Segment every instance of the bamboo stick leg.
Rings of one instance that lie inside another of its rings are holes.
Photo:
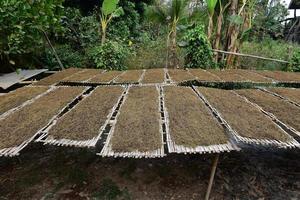
[[[219,154],[217,154],[214,159],[213,162],[211,170],[210,178],[206,194],[205,196],[205,200],[209,200],[210,193],[212,188],[213,183],[216,170],[219,158]]]

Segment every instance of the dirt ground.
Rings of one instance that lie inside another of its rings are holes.
[[[36,144],[23,152],[19,158],[0,159],[0,199],[120,199],[153,199],[157,200],[166,199],[204,199],[206,189],[209,176],[212,155],[174,155],[158,159],[124,159],[102,158],[89,151],[69,148],[54,148]],[[242,152],[233,152],[221,155],[210,199],[216,200],[223,199],[227,200],[237,199],[241,200],[264,199],[280,200],[285,199],[300,199],[300,150],[284,150],[273,152],[249,149]]]

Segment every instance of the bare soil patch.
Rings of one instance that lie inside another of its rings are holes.
[[[139,80],[143,72],[143,70],[129,70],[127,71],[122,75],[118,77],[115,81],[117,83],[138,83]]]
[[[98,74],[99,74],[104,71],[97,69],[86,69],[82,71],[73,75],[62,80],[64,82],[80,82],[85,81],[91,78],[92,78]]]
[[[181,82],[190,80],[194,80],[197,78],[194,76],[186,70],[174,69],[168,69],[168,73],[172,81],[177,82]]]
[[[142,152],[153,151],[161,148],[162,142],[162,136],[160,132],[160,125],[159,121],[160,117],[159,108],[159,94],[156,88],[153,86],[151,87],[133,87],[129,89],[128,97],[124,103],[120,110],[120,114],[117,119],[114,132],[111,140],[112,146],[112,150],[116,152],[129,152],[136,151]]]
[[[57,123],[54,127],[49,130],[49,135],[57,139],[85,140],[91,139],[97,136],[101,127],[105,122],[110,112],[113,107],[117,102],[118,98],[121,96],[124,89],[119,86],[111,86],[109,87],[99,87],[89,96],[83,100],[74,108],[69,112],[59,119]]]
[[[292,88],[269,88],[266,90],[268,90],[275,93],[287,98],[292,101],[296,103],[300,104],[300,89]]]
[[[252,90],[242,90],[236,91],[240,94],[244,96],[250,100],[250,101],[255,103],[262,107],[265,110],[273,114],[280,120],[286,124],[289,125],[294,128],[298,131],[300,131],[300,108],[284,100],[267,93],[263,92],[263,91],[251,89]]]
[[[169,115],[169,128],[171,137],[177,145],[182,145],[188,147],[193,147],[210,145],[223,144],[227,143],[227,138],[225,134],[224,130],[214,117],[210,111],[194,92],[191,88],[185,87],[181,87],[170,86],[164,87],[165,97],[165,105]]]
[[[265,76],[276,80],[282,82],[300,82],[300,73],[298,72],[291,72],[275,71],[258,71],[256,72]]]
[[[1,185],[0,190],[0,199],[71,199],[75,200],[90,199],[158,200],[200,200],[204,198],[208,183],[213,155],[209,154],[201,155],[172,155],[159,159],[130,159],[100,158],[90,151],[83,149],[72,149],[67,147],[53,148],[49,146],[41,146],[41,148],[25,149],[18,159],[11,159],[7,162],[0,162],[1,169],[0,174]],[[245,200],[270,199],[274,200],[289,199],[300,199],[299,177],[300,155],[299,149],[276,151],[247,150],[221,154],[218,165],[210,199],[215,200]]]
[[[21,105],[23,103],[48,90],[50,88],[46,87],[23,87],[7,94],[1,96],[0,99],[0,115],[9,110],[16,107]]]
[[[255,71],[250,70],[237,69],[233,70],[230,70],[237,74],[241,76],[246,78],[248,81],[255,82],[259,82],[268,83],[272,82],[272,80],[265,77],[259,74],[255,73]]]
[[[163,83],[165,78],[165,74],[163,69],[150,69],[146,70],[144,77],[142,81],[142,83],[146,83],[144,84],[151,83]]]
[[[220,81],[221,79],[217,76],[205,70],[201,69],[189,69],[190,73],[196,77],[199,79],[197,80],[204,81]]]
[[[284,142],[290,139],[287,135],[264,114],[259,110],[249,103],[248,103],[240,97],[235,94],[231,91],[227,90],[223,90],[211,88],[198,87],[197,89],[203,94],[206,98],[218,111],[227,122],[239,135],[250,138],[259,139],[269,139],[282,141]]]
[[[79,72],[83,70],[79,68],[68,68],[68,69],[61,71],[58,72],[45,78],[41,80],[36,83],[32,84],[35,85],[52,85],[57,83],[63,79]]]
[[[95,77],[88,81],[90,83],[109,83],[116,77],[122,73],[121,71],[107,71],[109,72],[102,73],[95,76]]]
[[[241,75],[237,74],[232,70],[208,70],[208,71],[217,76],[222,80],[226,82],[241,82],[248,81],[247,78],[246,78]]]
[[[81,87],[63,87],[55,90],[45,95],[34,102],[35,103],[30,104],[0,120],[0,149],[5,148],[11,147],[19,145],[24,141],[31,137],[47,124],[52,117],[59,113],[60,110],[69,103],[78,95],[85,89]]]

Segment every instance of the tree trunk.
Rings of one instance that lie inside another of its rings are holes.
[[[234,52],[236,51],[236,41],[238,37],[239,31],[239,26],[232,23],[230,23],[228,27],[227,33],[226,36],[226,43],[224,49],[225,51]],[[238,11],[238,0],[231,0],[231,4],[229,13],[230,13],[231,16],[236,15]],[[230,55],[230,53],[227,57],[226,62],[226,67],[229,68],[233,66],[235,55]]]
[[[177,68],[179,68],[179,61],[177,53],[177,47],[176,36],[177,38],[176,28],[174,28],[171,34],[171,38],[169,39],[171,39],[170,43],[171,41],[170,48],[170,67],[172,67],[176,69]]]
[[[102,45],[105,43],[106,39],[106,27],[103,27],[102,31],[101,44]]]
[[[214,46],[215,49],[219,49],[221,37],[222,26],[223,22],[223,13],[221,13],[221,10],[217,20],[217,29],[215,41]],[[215,62],[218,62],[218,52],[216,52],[215,57]]]
[[[209,19],[208,30],[208,39],[211,43],[211,39],[213,30],[213,16],[211,15],[209,15]]]

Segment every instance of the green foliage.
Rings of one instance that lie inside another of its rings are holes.
[[[65,67],[82,67],[86,59],[85,60],[84,54],[81,53],[72,49],[70,45],[61,45],[55,47],[57,53]],[[44,67],[46,67],[51,70],[58,69],[60,68],[57,61],[54,56],[53,51],[50,49],[48,47],[42,55],[41,61],[43,62]]]
[[[205,33],[204,28],[202,25],[197,25],[195,28],[188,30],[184,37],[183,38],[185,43],[184,47],[186,51],[185,60],[185,67],[192,68],[210,68],[214,67],[212,50],[209,42]]]
[[[118,5],[119,0],[104,0],[102,6],[102,11],[104,15],[108,15],[113,13],[117,8],[117,3]]]
[[[156,40],[151,40],[150,36],[146,33],[143,33],[139,39],[138,39],[140,43],[135,47],[136,49],[136,53],[132,54],[131,54],[127,57],[125,62],[129,69],[141,69],[156,68],[160,68],[165,66],[166,64],[166,59],[167,55],[166,54],[167,50],[166,41],[165,37],[161,37],[154,39]]]
[[[42,1],[42,0],[37,1],[19,0],[0,0],[0,22],[1,26],[0,31],[0,53],[3,57],[3,55],[30,53],[42,46],[43,42],[43,32],[52,32],[56,33],[62,31],[62,27],[60,23],[63,11],[62,4],[63,0]]]
[[[78,31],[82,47],[87,48],[87,47],[95,45],[96,43],[100,41],[100,36],[98,31],[99,25],[99,23],[95,15],[90,15],[92,16],[83,17],[79,23],[79,27]]]
[[[262,39],[262,38],[266,36],[270,36],[274,38],[278,38],[283,37],[284,25],[281,21],[281,20],[285,19],[288,14],[288,11],[284,4],[282,4],[282,1],[278,0],[273,0],[271,4],[267,3],[270,1],[258,1],[255,7],[256,13],[253,21],[254,31],[253,37],[254,36],[255,36]]]
[[[207,8],[210,15],[213,15],[215,10],[216,5],[218,1],[219,0],[206,0]]]
[[[292,64],[292,71],[296,72],[300,72],[300,48],[297,52],[296,50],[293,55],[291,60]]]
[[[289,56],[290,53],[292,54],[297,51],[300,51],[300,46],[295,44],[288,43],[284,41],[268,39],[266,37],[264,40],[260,41],[244,42],[241,48],[240,52],[242,53],[261,56],[271,58],[279,59],[284,60],[288,60]],[[240,57],[239,60],[240,61],[240,65],[242,68],[253,69],[276,70],[284,70],[286,69],[286,65],[281,63],[271,61],[267,61],[259,59],[250,58],[244,57]],[[290,51],[288,49],[292,49],[292,52],[288,52]]]
[[[97,68],[109,70],[123,70],[127,68],[124,65],[124,61],[129,52],[126,47],[124,47],[122,43],[120,43],[112,41],[108,41],[102,45],[91,47],[93,48],[89,49],[88,54],[89,58],[93,61]]]

